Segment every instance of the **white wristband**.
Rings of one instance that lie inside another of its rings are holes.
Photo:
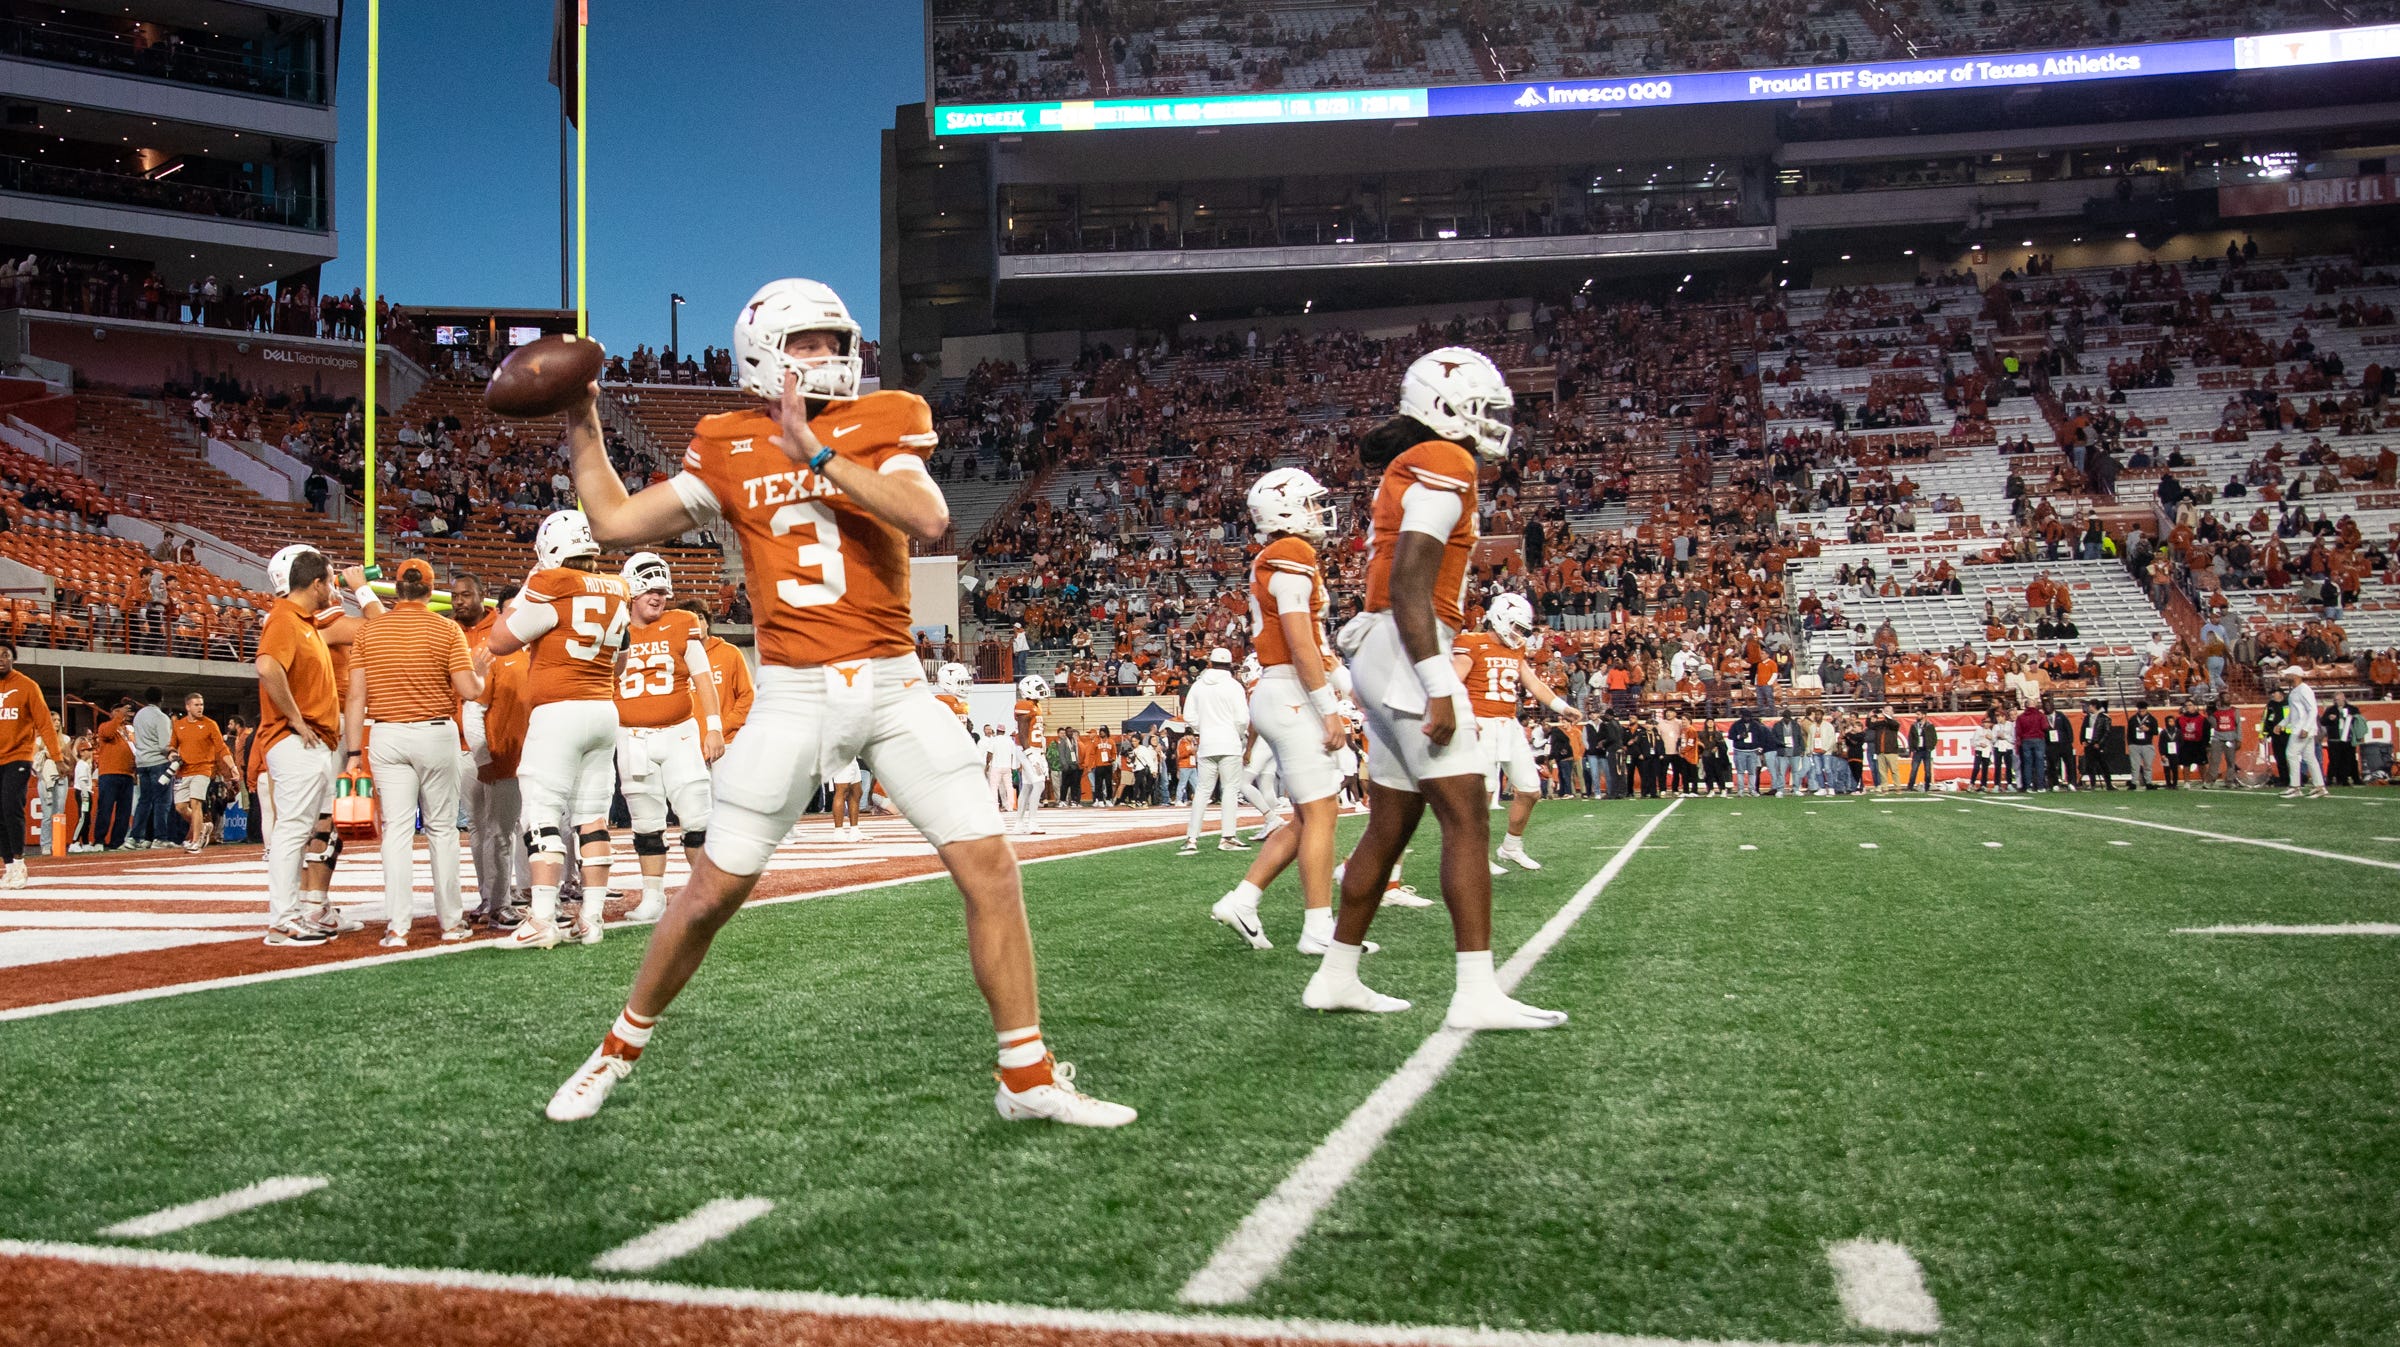
[[[1445,654],[1415,662],[1414,668],[1422,689],[1429,699],[1448,698],[1464,691],[1450,656]]]
[[[722,734],[723,726],[721,716],[711,714],[704,719],[704,728],[709,732]]]
[[[380,597],[369,586],[362,586],[355,591],[353,596],[359,607],[363,610],[369,606],[380,602]]]
[[[1332,715],[1338,712],[1338,700],[1334,689],[1329,685],[1323,685],[1308,692],[1310,704],[1321,715]]]
[[[1553,714],[1564,714],[1569,710],[1569,704],[1563,699],[1554,699],[1546,704],[1546,709]]]

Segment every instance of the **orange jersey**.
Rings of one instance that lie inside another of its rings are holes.
[[[858,659],[912,655],[908,540],[900,530],[861,509],[827,478],[792,463],[776,443],[781,427],[768,411],[755,409],[702,418],[673,486],[695,519],[722,518],[740,540],[762,660],[784,667],[811,667]],[[913,394],[887,390],[829,406],[809,424],[820,443],[856,465],[882,473],[919,471],[936,442],[928,404]]]
[[[529,645],[533,652],[527,683],[527,701],[532,706],[571,701],[613,701],[616,694],[613,682],[615,655],[625,644],[629,621],[625,585],[620,577],[562,567],[537,573],[512,602],[512,626],[514,610],[549,609],[547,620],[535,615],[530,621],[541,628]]]
[[[1315,548],[1298,536],[1285,536],[1268,543],[1254,560],[1250,586],[1250,611],[1254,640],[1254,654],[1263,668],[1294,665],[1295,661],[1280,620],[1283,607],[1271,590],[1280,576],[1308,585],[1308,612],[1321,655],[1328,647],[1321,627],[1330,607]]]
[[[969,706],[965,701],[945,692],[936,692],[936,699],[957,717],[962,726],[969,730],[970,737],[974,737],[971,713]]]
[[[1035,752],[1046,747],[1047,739],[1043,721],[1043,703],[1027,699],[1018,701],[1014,707],[1026,748]]]
[[[517,775],[530,709],[525,696],[531,653],[522,649],[491,661],[481,702],[486,708],[484,732],[489,762],[478,767],[477,776],[486,783],[512,779]]]
[[[747,659],[739,649],[712,635],[705,643],[711,666],[711,675],[717,694],[725,738],[729,742],[745,723],[755,697],[754,681]]]
[[[229,756],[229,749],[216,722],[208,717],[183,716],[176,719],[171,729],[172,750],[181,763],[178,775],[185,778],[214,776],[218,762]]]
[[[1477,461],[1469,450],[1447,441],[1426,441],[1397,456],[1386,468],[1372,504],[1364,611],[1389,611],[1391,604],[1390,580],[1397,541],[1405,515],[1406,497],[1412,488],[1458,496],[1458,517],[1444,540],[1444,551],[1432,594],[1437,619],[1455,631],[1464,628],[1464,594],[1469,562],[1479,537],[1477,519]]]
[[[681,609],[667,609],[655,622],[630,629],[616,691],[620,725],[652,729],[676,725],[694,717],[695,707],[690,661],[696,652],[707,668],[703,623],[696,615]]]
[[[1475,715],[1481,717],[1516,718],[1525,666],[1522,651],[1510,648],[1489,632],[1471,632],[1456,639],[1451,654],[1464,657],[1470,662],[1463,678]]]
[[[340,708],[332,658],[319,632],[320,615],[309,615],[287,597],[274,603],[264,624],[257,649],[258,657],[274,659],[283,669],[294,705],[304,723],[321,741],[332,743],[340,738]],[[283,738],[297,732],[272,699],[262,696],[261,724],[255,751],[263,762],[265,753]]]
[[[110,718],[100,723],[95,730],[95,770],[97,775],[135,775],[136,768],[129,736],[130,718],[121,714],[112,714]],[[262,733],[258,738],[263,742],[265,737]]]
[[[52,714],[38,685],[22,671],[14,671],[0,679],[0,763],[31,763],[37,739],[47,745],[53,760],[64,770],[72,770],[72,763],[58,734]],[[127,771],[131,770],[129,750]]]

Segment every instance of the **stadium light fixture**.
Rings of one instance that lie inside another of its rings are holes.
[[[1846,262],[1852,260],[1852,254],[1843,254],[1839,256],[1841,260]]]
[[[2021,246],[2028,248],[2034,246],[2034,241],[2029,239],[2022,241]]]
[[[1903,256],[1912,257],[1915,255],[1915,250],[1912,248],[1903,250]]]
[[[2138,233],[2130,231],[2124,237],[2129,240],[2134,240],[2138,238]]]

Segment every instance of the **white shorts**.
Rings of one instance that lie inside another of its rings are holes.
[[[664,829],[670,804],[684,832],[704,832],[710,824],[712,797],[709,769],[702,751],[700,726],[696,720],[686,720],[676,725],[656,728],[620,727],[617,733],[616,759],[619,788],[624,796],[634,833],[657,833]]]
[[[1386,703],[1386,696],[1405,679],[1405,692],[1415,692],[1419,702],[1415,670],[1400,642],[1397,627],[1388,611],[1371,615],[1351,666],[1369,743],[1368,770],[1370,781],[1390,789],[1419,794],[1419,782],[1458,776],[1484,777],[1487,765],[1470,717],[1461,720],[1448,745],[1436,745],[1424,734],[1424,714],[1396,712]],[[1457,634],[1436,623],[1441,650],[1448,651]]]
[[[1261,744],[1271,751],[1283,794],[1294,802],[1303,804],[1331,797],[1337,792],[1340,774],[1333,755],[1323,748],[1324,720],[1309,704],[1307,691],[1290,665],[1279,665],[1268,669],[1250,696],[1251,718]]]
[[[540,704],[529,713],[517,776],[520,787],[524,830],[530,833],[545,827],[559,827],[561,818],[578,825],[607,818],[614,789],[614,758],[618,733],[617,709],[614,700],[581,700]]]
[[[1524,726],[1513,717],[1477,717],[1478,740],[1487,757],[1487,794],[1496,800],[1503,774],[1513,790],[1520,794],[1539,795],[1541,780]]]
[[[853,758],[832,772],[828,779],[831,785],[859,785],[863,779],[863,769],[858,759]]]
[[[936,847],[1003,834],[1002,820],[982,773],[982,755],[955,718],[935,701],[918,661],[907,656],[872,660],[848,680],[832,668],[762,667],[746,732],[718,763],[714,786],[716,808],[705,850],[711,862],[729,874],[760,874],[821,782],[849,758],[863,759],[902,814]]]
[[[177,776],[174,784],[173,803],[179,805],[189,802],[205,802],[214,778],[206,775],[192,776]]]

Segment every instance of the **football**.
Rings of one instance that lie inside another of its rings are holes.
[[[491,378],[485,393],[485,405],[494,413],[509,418],[541,418],[560,414],[580,400],[586,387],[600,377],[605,360],[605,349],[595,340],[568,334],[551,334],[539,338],[513,351]]]

